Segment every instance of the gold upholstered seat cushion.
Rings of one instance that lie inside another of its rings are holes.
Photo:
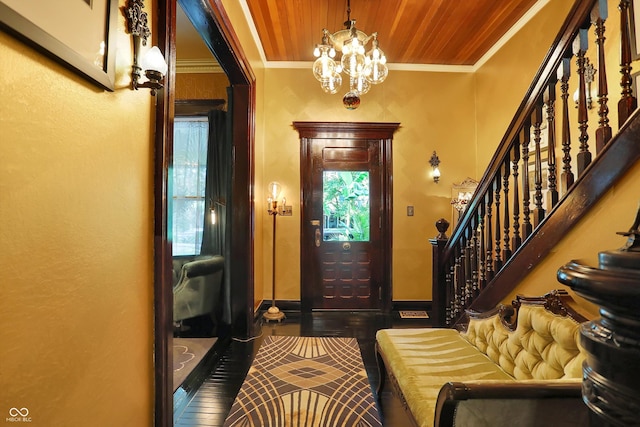
[[[384,356],[388,372],[394,377],[412,414],[421,426],[433,426],[433,421],[437,396],[442,385],[450,381],[489,380],[514,380],[504,370],[473,346],[455,330],[451,329],[387,329],[378,331],[376,339],[381,352]]]
[[[582,365],[585,355],[579,345],[579,323],[570,318],[556,315],[548,311],[542,306],[523,305],[518,311],[518,319],[516,331],[510,332],[502,325],[498,316],[480,320],[471,320],[467,330],[462,336],[504,369],[508,373],[518,380],[529,379],[539,380],[580,378],[582,374]]]

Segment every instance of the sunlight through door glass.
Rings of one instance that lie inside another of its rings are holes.
[[[323,241],[369,241],[370,235],[369,171],[323,171]]]

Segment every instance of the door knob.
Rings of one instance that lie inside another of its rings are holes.
[[[321,241],[321,235],[320,230],[321,229],[317,228],[315,230],[315,245],[316,247],[320,247]]]

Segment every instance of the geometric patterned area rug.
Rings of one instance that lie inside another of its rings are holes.
[[[251,366],[224,424],[224,427],[241,426],[270,427],[323,427],[328,426],[361,427],[382,426],[356,338],[346,338],[266,336]]]

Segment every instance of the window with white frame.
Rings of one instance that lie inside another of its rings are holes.
[[[204,218],[206,207],[205,192],[207,165],[208,125],[207,117],[181,117],[175,117],[174,132],[173,180],[172,233],[173,256],[190,255],[199,255],[202,243],[203,234]]]

